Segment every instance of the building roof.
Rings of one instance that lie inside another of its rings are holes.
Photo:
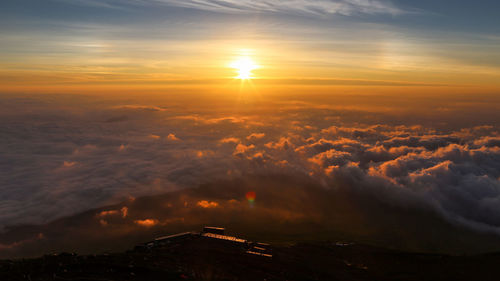
[[[181,233],[165,236],[159,237],[154,239],[154,241],[159,241],[171,239],[180,237],[184,236],[191,235],[194,233],[192,232],[183,232],[185,233]]]
[[[232,236],[223,235],[210,233],[203,233],[202,236],[210,238],[212,238],[224,240],[240,243],[244,243],[248,242],[246,240],[242,239]]]

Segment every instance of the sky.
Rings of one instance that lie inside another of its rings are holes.
[[[283,242],[310,240],[358,241],[380,246],[422,252],[471,253],[500,251],[500,185],[500,23],[498,2],[381,0],[45,0],[4,0],[0,2],[0,258],[38,256],[54,251],[79,252],[119,251],[161,235],[200,229],[205,224],[225,226],[256,241]],[[244,196],[250,192],[257,194],[251,202]]]
[[[353,84],[368,86],[381,83],[414,88],[420,86],[442,92],[496,92],[499,87],[500,59],[497,49],[500,39],[499,20],[495,13],[499,5],[496,1],[438,1],[332,0],[243,1],[111,0],[56,0],[40,1],[32,0],[8,1],[0,3],[0,46],[2,90],[8,92],[81,92],[83,88],[92,92],[153,90],[192,85],[193,79],[199,84],[220,86],[236,75],[228,65],[240,56],[250,56],[260,67],[254,71],[254,78],[264,84],[286,84],[291,80],[299,79],[304,84],[337,86],[346,80]]]

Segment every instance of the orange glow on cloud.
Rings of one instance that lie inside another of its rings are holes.
[[[210,150],[199,150],[197,151],[196,152],[196,157],[198,158],[202,158],[212,156],[215,154],[214,151]]]
[[[126,218],[128,214],[128,207],[125,206],[120,209],[123,219],[124,218]]]
[[[219,204],[217,202],[213,201],[202,200],[198,202],[197,201],[197,205],[202,208],[215,208],[219,206]]]
[[[180,141],[180,139],[173,134],[171,132],[166,138],[167,140],[174,141]]]
[[[99,222],[101,226],[105,227],[109,224],[108,223],[106,220],[102,219],[100,219]]]
[[[69,168],[74,167],[77,163],[78,162],[70,161],[64,161],[63,163],[63,167],[65,168]]]
[[[160,222],[156,219],[144,219],[142,220],[135,220],[134,223],[140,226],[147,227],[152,227],[158,224]]]
[[[229,138],[224,138],[219,141],[222,143],[239,143],[240,141],[240,139],[232,137],[227,137]]]
[[[242,154],[247,152],[247,151],[251,150],[255,148],[255,145],[245,145],[240,143],[240,144],[237,145],[233,154],[236,155]]]
[[[109,210],[105,211],[101,211],[101,212],[97,214],[97,216],[102,217],[113,215],[117,215],[120,213],[116,210]]]
[[[265,135],[264,133],[252,133],[251,135],[247,136],[247,140],[251,140],[253,139],[255,140],[260,139],[266,136]]]

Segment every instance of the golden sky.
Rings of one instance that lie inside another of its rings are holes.
[[[249,58],[259,67],[251,71],[255,85],[296,86],[361,89],[386,88],[389,92],[393,86],[440,92],[497,92],[500,88],[500,59],[497,49],[500,39],[494,27],[485,27],[495,19],[485,17],[473,25],[467,25],[459,16],[467,11],[451,11],[442,15],[443,4],[428,5],[411,1],[396,4],[385,1],[366,2],[362,1],[313,1],[313,6],[325,10],[321,12],[301,6],[302,1],[291,3],[270,1],[264,6],[245,1],[235,4],[230,1],[223,1],[216,5],[209,0],[194,2],[169,0],[157,2],[147,1],[141,6],[129,1],[63,1],[49,1],[43,5],[30,4],[23,10],[8,1],[4,5],[4,23],[0,31],[0,92],[21,92],[142,91],[171,89],[175,87],[198,87],[202,85],[219,88],[234,84],[238,71],[230,66],[236,61]]]

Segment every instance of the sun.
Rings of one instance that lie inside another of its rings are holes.
[[[245,80],[254,78],[252,76],[252,71],[258,68],[258,67],[254,61],[249,57],[244,56],[246,57],[241,57],[234,61],[230,64],[230,67],[236,70],[238,74],[235,78]]]

